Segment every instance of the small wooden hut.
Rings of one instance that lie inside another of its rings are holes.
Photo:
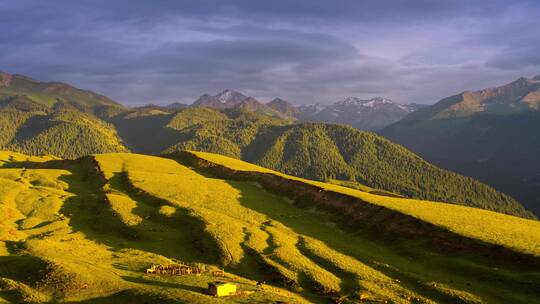
[[[236,286],[235,284],[219,281],[214,282],[208,283],[208,293],[211,295],[219,297],[226,296],[228,296],[236,294]]]

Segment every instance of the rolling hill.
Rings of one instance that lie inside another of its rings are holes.
[[[538,156],[540,152],[540,138],[537,131],[540,127],[540,75],[531,79],[521,78],[504,86],[472,92],[466,92],[446,98],[431,106],[411,114],[401,121],[381,131],[381,134],[394,141],[401,144],[438,165],[476,178],[518,199],[537,214],[540,214],[540,177]]]
[[[32,157],[10,152],[0,152],[0,207],[3,215],[0,227],[0,301],[22,303],[60,302],[97,303],[248,303],[267,302],[306,303],[332,303],[386,302],[397,303],[532,303],[540,301],[536,287],[540,281],[540,226],[538,222],[469,207],[377,195],[335,185],[301,179],[219,155],[204,153],[172,153],[167,158],[124,153],[102,154],[74,160],[63,160],[47,157]],[[174,276],[146,274],[146,268],[153,264],[166,264],[171,262],[191,264],[204,269],[203,274]],[[218,279],[236,283],[241,293],[234,297],[217,298],[204,294],[206,284]]]
[[[59,103],[68,104],[82,111],[91,112],[95,114],[104,115],[115,113],[126,108],[118,103],[102,95],[86,90],[79,89],[67,84],[58,82],[43,82],[35,80],[25,76],[0,72],[0,100],[23,96],[37,103],[51,107]]]
[[[35,155],[52,154],[66,158],[75,158],[93,153],[114,152],[123,152],[128,151],[118,136],[114,126],[100,119],[126,110],[124,106],[106,97],[89,91],[78,89],[66,84],[55,82],[41,82],[24,76],[5,73],[0,72],[0,127],[2,131],[0,135],[0,148],[18,151]]]
[[[110,152],[123,152],[128,151],[124,146],[121,139],[117,136],[116,129],[110,124],[105,122],[90,114],[85,113],[66,105],[56,106],[52,108],[36,103],[24,97],[18,97],[14,99],[10,99],[7,103],[0,103],[0,128],[3,132],[0,136],[0,147],[35,155],[53,154],[60,157],[73,158],[95,153]]]
[[[217,153],[249,161],[293,175],[325,181],[368,187],[408,197],[467,205],[529,218],[534,217],[516,201],[474,180],[437,168],[404,149],[371,133],[362,132],[349,127],[316,123],[297,123],[276,115],[277,111],[237,92],[226,91],[213,97],[214,101],[231,107],[224,109],[215,109],[207,107],[190,107],[176,111],[156,106],[148,106],[130,109],[122,109],[109,102],[111,111],[97,113],[81,109],[82,102],[59,100],[52,106],[35,99],[34,95],[23,95],[24,90],[19,94],[0,100],[0,123],[4,131],[0,136],[0,148],[36,155],[49,154],[71,159],[90,154],[131,151],[150,154],[156,154],[187,150],[197,150]],[[96,109],[108,104],[95,99]],[[273,105],[287,106],[282,102],[276,101]],[[15,87],[13,78],[8,84]]]

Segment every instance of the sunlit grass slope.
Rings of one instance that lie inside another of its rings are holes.
[[[5,164],[15,163],[20,162],[44,162],[52,160],[56,160],[60,158],[58,158],[54,156],[49,155],[45,156],[30,156],[20,153],[8,151],[0,151],[0,167]]]
[[[327,294],[340,291],[341,278],[313,262],[301,252],[298,245],[300,236],[282,223],[273,219],[274,215],[280,218],[292,218],[309,229],[324,233],[328,228],[324,226],[318,227],[310,220],[311,214],[301,215],[285,200],[270,194],[251,183],[241,183],[206,177],[172,160],[132,154],[109,154],[96,157],[107,179],[125,171],[133,187],[163,201],[171,207],[178,208],[177,212],[186,214],[202,223],[204,230],[199,233],[206,233],[214,243],[204,250],[208,259],[225,266],[242,275],[262,279],[268,278],[290,284],[298,291],[307,287],[309,291]],[[408,293],[383,274],[370,268],[371,285],[375,286],[381,283],[388,285],[387,289],[379,297],[396,296],[401,293],[414,297],[415,293]],[[180,257],[186,260],[194,258],[189,253],[185,253]],[[270,271],[269,277],[264,271]]]
[[[219,300],[203,294],[207,283],[217,279],[210,275],[164,278],[145,275],[144,270],[153,263],[169,263],[171,258],[180,258],[184,262],[194,261],[205,262],[213,255],[199,258],[197,251],[191,248],[201,232],[195,228],[196,221],[183,221],[186,216],[159,205],[161,201],[141,196],[130,196],[119,190],[112,190],[117,184],[115,178],[108,184],[111,188],[105,193],[97,171],[90,160],[43,163],[44,159],[33,158],[36,167],[59,167],[48,169],[30,169],[28,159],[19,154],[2,152],[2,159],[7,159],[3,166],[17,166],[22,163],[26,168],[0,168],[0,302],[15,303],[69,302],[86,303],[222,303],[227,302],[254,303],[260,300],[306,302],[303,298],[283,289],[268,287],[256,293],[228,300]],[[238,284],[240,290],[249,291],[255,290],[255,281],[229,274],[230,280]],[[210,270],[215,266],[207,265]]]
[[[476,208],[450,204],[402,198],[387,197],[333,184],[325,183],[303,179],[287,175],[235,159],[216,154],[200,152],[192,152],[197,156],[206,160],[237,170],[270,173],[289,179],[297,180],[318,186],[324,189],[357,197],[367,202],[378,205],[410,215],[422,220],[445,228],[453,232],[469,237],[495,244],[504,246],[533,255],[540,256],[540,221],[529,220]]]
[[[303,207],[281,195],[268,192],[256,181],[226,179],[182,160],[125,153],[102,154],[73,161],[62,161],[28,157],[2,151],[0,174],[0,302],[25,303],[56,302],[109,303],[307,303],[330,303],[343,296],[343,303],[532,303],[540,301],[537,289],[540,279],[538,264],[514,265],[511,260],[495,262],[472,253],[466,255],[417,246],[416,240],[401,240],[398,245],[366,235],[361,231],[343,229],[338,215],[320,209]],[[214,298],[203,293],[206,284],[217,279],[208,272],[200,276],[161,277],[144,273],[145,268],[154,263],[166,263],[172,260],[205,264],[208,269],[224,269],[229,281],[235,282],[241,291],[254,292],[227,298]],[[245,163],[215,155],[197,153],[198,156],[237,170],[266,172],[356,196],[379,206],[414,215],[424,222],[429,218],[411,213],[426,204],[447,208],[445,204],[400,199],[375,195],[334,185],[298,179]],[[488,226],[480,235],[505,234]],[[518,222],[508,222],[516,234],[523,235]],[[405,203],[417,205],[409,210],[395,207]],[[527,226],[532,235],[539,232],[536,225]],[[256,281],[266,281],[262,288],[257,289]],[[514,217],[501,217],[504,223]],[[477,209],[463,208],[467,213]],[[457,213],[460,209],[444,210]]]

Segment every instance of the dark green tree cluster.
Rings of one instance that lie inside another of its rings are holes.
[[[64,158],[76,158],[84,155],[109,152],[123,152],[128,151],[122,143],[113,126],[90,115],[74,110],[59,109],[48,114],[40,112],[26,112],[3,108],[0,112],[0,126],[2,130],[0,137],[0,149],[20,152],[32,155],[39,155],[50,154]]]

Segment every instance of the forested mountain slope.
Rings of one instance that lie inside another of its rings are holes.
[[[34,155],[41,155],[50,154],[67,158],[75,158],[89,154],[107,152],[120,152],[127,151],[113,126],[101,120],[94,116],[69,107],[43,108],[28,101],[23,110],[15,109],[10,103],[3,106],[0,102],[0,128],[2,132],[0,136],[0,149],[17,151]]]
[[[404,120],[386,128],[380,133],[392,140],[401,144],[429,160],[446,168],[477,178],[518,199],[530,209],[540,215],[540,164],[538,156],[540,152],[540,111],[540,76],[531,79],[521,78],[504,86],[473,92],[467,92],[446,98],[431,106],[420,110],[408,116]]]

